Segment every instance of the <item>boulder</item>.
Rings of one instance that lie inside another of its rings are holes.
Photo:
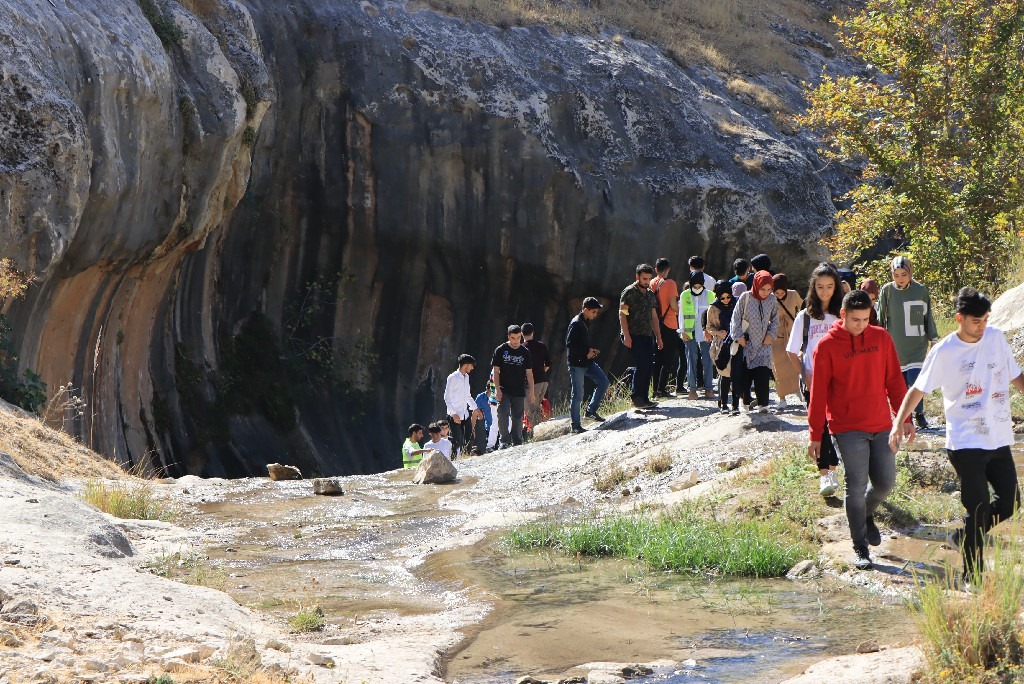
[[[22,598],[14,601],[5,603],[3,607],[0,611],[5,614],[19,614],[38,615],[38,606],[32,599],[26,598]]]
[[[989,319],[989,325],[997,327],[1005,332],[1011,331],[1024,326],[1024,283],[1005,292],[993,302]]]
[[[821,574],[816,563],[812,560],[807,559],[799,562],[792,567],[786,574],[786,578],[791,580],[800,578],[804,579],[808,579],[817,577]]]
[[[429,451],[424,456],[414,475],[413,482],[417,484],[430,484],[451,482],[455,480],[457,475],[457,470],[450,460],[443,454],[437,451]]]
[[[301,472],[298,467],[276,463],[271,463],[266,466],[268,471],[269,477],[272,481],[291,480],[298,480],[303,478]]]
[[[533,441],[536,442],[549,440],[558,437],[570,434],[571,428],[571,420],[568,418],[555,418],[541,423],[533,427]]]
[[[696,485],[699,480],[697,473],[695,471],[691,471],[685,473],[671,482],[669,486],[672,491],[679,491],[687,489]]]
[[[715,465],[722,471],[729,471],[738,468],[746,463],[748,459],[745,457],[741,456],[739,457],[732,457],[720,460]]]
[[[784,681],[783,684],[833,684],[838,681],[847,684],[900,684],[915,681],[915,674],[925,663],[924,655],[917,646],[901,648],[889,649],[876,653],[840,656],[813,664],[800,675]]]
[[[317,478],[312,480],[314,495],[336,496],[344,494],[340,481],[336,478]]]

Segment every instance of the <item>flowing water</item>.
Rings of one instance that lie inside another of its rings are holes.
[[[441,659],[445,681],[465,683],[508,682],[526,674],[555,677],[587,671],[578,667],[591,662],[663,663],[645,681],[672,682],[766,682],[779,680],[828,655],[848,653],[866,639],[909,641],[913,621],[900,599],[885,599],[840,582],[766,580],[712,581],[651,572],[634,563],[616,560],[571,559],[555,554],[508,555],[498,547],[496,533],[470,544],[429,553],[430,547],[460,534],[456,529],[470,516],[438,506],[443,496],[473,483],[467,480],[451,487],[416,487],[395,474],[345,478],[345,496],[330,498],[309,496],[308,484],[244,480],[192,489],[192,526],[203,530],[212,561],[227,574],[224,589],[242,603],[285,620],[301,607],[321,606],[330,624],[321,641],[340,644],[359,640],[359,627],[381,618],[430,614],[457,600],[492,606],[483,621],[458,629],[466,637]]]

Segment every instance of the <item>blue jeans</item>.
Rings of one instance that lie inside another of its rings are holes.
[[[649,400],[656,347],[654,335],[637,335],[632,337],[631,356],[635,370],[632,380],[631,391],[631,397],[635,399]]]
[[[568,367],[571,387],[570,414],[573,427],[581,427],[580,407],[584,397],[584,379],[588,378],[597,385],[587,408],[587,412],[596,413],[610,383],[607,377],[596,361],[587,367]]]
[[[710,355],[710,342],[691,339],[685,342],[687,361],[687,382],[691,391],[697,391],[697,373],[698,363],[703,369],[704,389],[713,390],[713,382],[712,361]]]
[[[902,372],[903,376],[908,388],[910,388],[919,376],[921,368],[912,368]],[[923,402],[923,398],[914,409],[914,413],[920,415],[924,413]]]

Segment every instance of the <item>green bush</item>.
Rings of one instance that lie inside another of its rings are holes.
[[[325,627],[326,622],[323,610],[318,606],[308,609],[301,609],[293,616],[288,621],[289,625],[293,632],[308,632],[321,631]]]

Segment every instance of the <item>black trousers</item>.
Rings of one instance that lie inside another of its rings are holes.
[[[821,446],[817,460],[817,466],[819,470],[831,469],[830,468],[839,466],[839,460],[837,452],[830,433],[827,420],[825,422],[822,435]],[[810,399],[810,393],[806,389],[802,394],[809,407]]]
[[[460,423],[456,423],[453,417],[449,415],[448,419],[452,446],[452,461],[467,448],[467,441],[471,428],[471,417],[466,418]]]
[[[961,481],[961,500],[966,510],[964,533],[961,539],[961,548],[966,576],[984,569],[983,558],[984,537],[987,531],[1003,520],[1010,518],[1020,504],[1020,495],[1017,484],[1016,470],[1010,447],[1006,446],[995,450],[973,449],[948,450],[948,456]],[[996,499],[990,500],[989,485],[991,485]]]
[[[678,357],[680,353],[681,342],[677,330],[669,328],[661,324],[661,334],[663,342],[663,349],[655,351],[655,357],[653,373],[654,394],[665,393],[669,378],[678,364]]]

